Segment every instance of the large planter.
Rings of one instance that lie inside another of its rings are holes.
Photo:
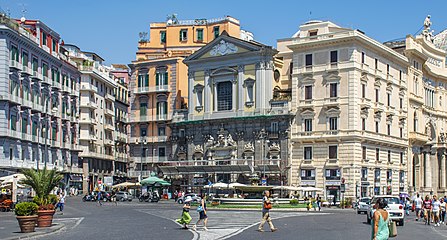
[[[52,225],[53,215],[55,214],[55,210],[38,210],[37,226],[40,227],[49,227]]]
[[[38,217],[37,215],[32,215],[34,216],[16,216],[17,219],[22,233],[28,233],[33,232],[35,231],[36,221]]]

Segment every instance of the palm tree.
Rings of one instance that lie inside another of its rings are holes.
[[[51,200],[49,196],[52,190],[59,185],[59,183],[63,178],[63,174],[57,173],[55,169],[48,170],[45,168],[42,170],[26,169],[21,172],[25,175],[25,179],[21,182],[32,187],[36,193],[37,200],[36,203],[40,206],[44,206],[52,204]]]

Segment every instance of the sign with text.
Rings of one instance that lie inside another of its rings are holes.
[[[113,177],[104,177],[104,184],[108,186],[112,186],[113,184]]]

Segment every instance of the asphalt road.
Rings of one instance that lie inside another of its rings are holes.
[[[272,212],[275,226],[280,230],[273,233],[268,231],[268,224],[265,225],[266,232],[261,233],[256,231],[261,215],[258,211],[209,211],[208,232],[199,227],[198,231],[186,230],[181,229],[173,220],[181,214],[181,205],[173,203],[141,203],[137,202],[125,203],[120,203],[116,206],[110,203],[100,206],[95,203],[81,202],[80,198],[67,198],[65,215],[57,215],[56,219],[79,219],[78,224],[68,226],[65,230],[48,236],[44,236],[39,239],[59,240],[105,239],[109,240],[116,239],[202,239],[254,239],[258,240],[267,239],[296,239],[317,240],[328,239],[333,240],[370,239],[371,227],[366,221],[366,215],[358,215],[352,210],[327,210],[320,213],[316,212]],[[420,222],[415,222],[413,215],[406,219],[406,225],[398,228],[398,237],[393,239],[447,239],[447,226],[436,227],[426,226]],[[192,209],[193,222],[197,221],[197,213]]]

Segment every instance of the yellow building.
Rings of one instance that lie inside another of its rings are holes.
[[[145,33],[140,33],[140,39],[136,56],[137,60],[129,64],[132,74],[129,86],[131,110],[130,121],[130,163],[129,177],[148,177],[151,171],[157,171],[156,166],[172,159],[171,148],[168,143],[171,131],[169,125],[176,113],[187,108],[188,90],[188,73],[187,66],[182,62],[184,58],[213,40],[225,31],[231,36],[251,39],[251,34],[240,29],[240,25],[238,20],[228,16],[220,19],[201,19],[181,21],[177,20],[176,15],[169,16],[167,22],[159,23],[151,23],[150,28],[150,39],[145,39]]]

